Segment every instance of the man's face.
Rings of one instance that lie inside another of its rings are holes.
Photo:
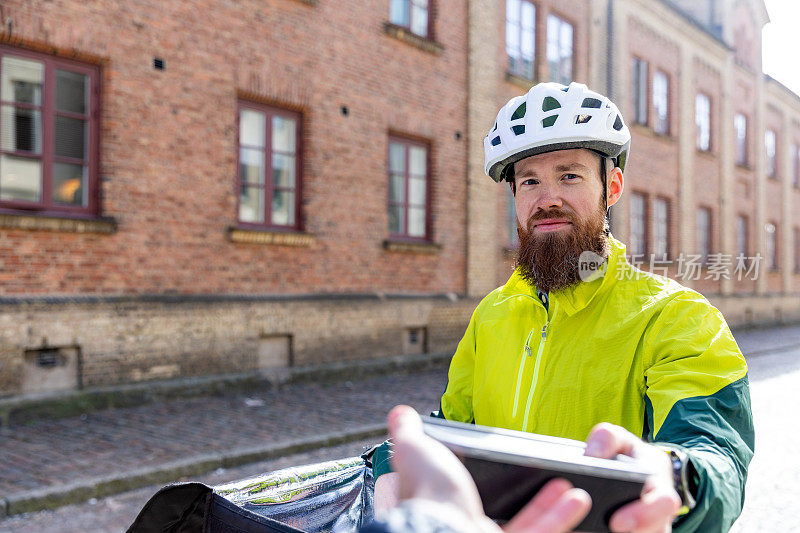
[[[579,281],[578,263],[581,252],[591,251],[603,257],[608,255],[608,240],[605,234],[605,206],[603,186],[600,177],[600,159],[598,155],[586,149],[573,149],[536,155],[517,162],[514,167],[516,192],[515,196],[520,244],[517,262],[526,280],[544,291],[561,289]]]
[[[574,231],[576,219],[586,220],[596,212],[598,204],[602,202],[603,188],[599,175],[600,167],[600,160],[598,155],[586,149],[572,149],[545,153],[529,157],[515,163],[514,169],[516,190],[515,203],[519,225],[523,228],[527,228],[530,217],[535,217],[532,229],[534,236],[539,236],[554,232],[562,233]],[[567,216],[544,216],[552,212],[564,212]]]

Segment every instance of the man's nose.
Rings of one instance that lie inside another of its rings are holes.
[[[541,188],[541,193],[536,203],[536,208],[539,210],[545,210],[562,207],[563,203],[561,196],[551,187],[546,186]]]

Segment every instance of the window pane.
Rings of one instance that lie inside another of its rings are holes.
[[[522,57],[532,62],[534,54],[534,35],[533,31],[529,30],[522,30],[521,35],[521,41],[520,45]]]
[[[25,151],[40,154],[42,147],[42,127],[41,112],[37,110],[24,109],[7,105],[2,107],[2,111],[0,115],[0,141],[2,141],[2,149],[8,151]]]
[[[87,177],[86,166],[80,165],[55,162],[53,169],[53,200],[55,203],[82,206],[87,205],[86,190],[87,192]]]
[[[410,27],[412,32],[418,35],[427,36],[428,32],[428,17],[427,8],[415,6],[412,7],[412,18]]]
[[[425,237],[425,209],[421,207],[409,207],[409,214],[408,235],[415,237]]]
[[[519,57],[520,53],[519,33],[517,25],[511,22],[507,22],[506,27],[506,51],[508,55],[512,60]]]
[[[515,24],[519,23],[520,4],[520,0],[506,0],[506,18],[508,22]]]
[[[38,160],[2,155],[0,159],[0,200],[17,200],[39,202],[41,197],[41,164]]]
[[[531,32],[533,31],[535,24],[535,9],[533,4],[526,1],[522,3],[521,16],[521,26],[523,30],[528,30]]]
[[[390,9],[390,21],[395,24],[403,26],[409,26],[408,13],[408,6],[409,0],[391,0]]]
[[[391,202],[401,203],[405,203],[405,186],[404,184],[405,180],[403,175],[392,174],[390,177],[390,193],[389,197]]]
[[[409,181],[409,204],[420,206],[424,206],[425,204],[426,183],[424,179],[418,179],[412,177]]]
[[[277,154],[273,154],[272,160],[273,168],[273,184],[275,187],[288,188],[295,188],[295,157]]]
[[[89,80],[88,76],[78,73],[61,70],[56,70],[56,110],[85,114],[88,107],[88,84]]]
[[[515,206],[515,200],[510,188],[506,188],[507,191],[506,196],[506,210],[507,236],[509,245],[514,246],[518,245],[519,241],[517,226],[517,218]]]
[[[264,168],[264,153],[260,150],[245,148],[240,148],[240,179],[243,184],[263,184],[265,175]]]
[[[240,113],[240,144],[257,147],[265,147],[265,117],[264,113],[247,109],[242,109]]]
[[[82,120],[59,116],[55,116],[55,156],[68,157],[78,159],[86,159],[86,136],[87,130],[86,125],[86,121]]]
[[[0,100],[25,103],[37,105],[42,105],[42,90],[44,71],[42,62],[8,56],[4,56],[0,68],[2,75],[0,82]]]
[[[404,173],[405,171],[405,149],[403,145],[399,143],[390,143],[389,154],[389,166],[391,172]]]
[[[413,146],[409,148],[410,170],[410,174],[414,176],[423,177],[426,175],[426,149],[419,147]]]
[[[389,225],[390,233],[395,234],[402,234],[404,230],[404,211],[402,206],[398,205],[389,205]]]
[[[264,223],[264,204],[263,202],[264,190],[258,187],[242,185],[240,192],[240,200],[239,219],[244,222],[259,223]]]
[[[274,116],[272,120],[272,146],[274,150],[293,153],[295,152],[296,128],[295,120],[278,116]]]
[[[294,213],[295,211],[295,196],[293,192],[289,191],[275,191],[272,200],[272,224],[288,226],[294,225],[295,221]]]

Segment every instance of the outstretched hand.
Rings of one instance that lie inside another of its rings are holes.
[[[600,423],[593,428],[586,442],[586,456],[609,458],[621,454],[640,459],[656,467],[656,473],[647,479],[641,498],[624,506],[614,513],[609,522],[610,530],[616,533],[628,532],[637,533],[661,533],[671,531],[672,522],[681,507],[680,498],[674,488],[670,461],[664,451],[643,441],[622,427],[607,423]]]
[[[443,445],[424,434],[420,416],[410,407],[401,405],[392,409],[387,418],[389,431],[394,443],[393,467],[398,476],[398,495],[400,500],[422,500],[440,506],[441,515],[454,518],[450,522],[456,527],[465,531],[498,532],[503,531],[485,515],[476,486],[466,469],[451,451]],[[557,479],[548,483],[502,530],[514,533],[548,533],[569,531],[579,523],[588,512],[592,504],[586,491],[573,488],[567,480]]]

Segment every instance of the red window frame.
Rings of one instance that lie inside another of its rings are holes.
[[[2,58],[10,56],[43,63],[42,105],[13,102],[0,93],[0,106],[11,106],[24,109],[39,110],[41,114],[41,153],[17,150],[3,150],[0,143],[0,154],[41,161],[41,197],[39,202],[20,200],[0,200],[0,212],[27,213],[62,216],[91,217],[99,213],[99,186],[98,179],[100,72],[98,67],[73,60],[51,56],[22,49],[0,45],[0,69],[2,69]],[[53,168],[56,163],[78,164],[86,167],[86,205],[75,205],[53,202]],[[86,75],[90,81],[87,93],[88,105],[84,114],[56,109],[56,69]],[[74,118],[85,121],[88,129],[86,136],[86,156],[81,160],[55,154],[55,127],[56,117]],[[0,122],[0,136],[4,126]]]
[[[508,14],[510,6],[506,0],[506,53],[508,60],[509,73],[534,81],[536,72],[536,21],[537,13],[536,4],[531,0],[518,0],[519,11],[517,14],[517,23],[513,24],[509,20]],[[533,34],[531,37],[533,40],[531,47],[533,52],[533,56],[531,60],[531,73],[525,72],[523,67],[522,52],[522,45],[523,23],[522,19],[523,7],[525,3],[531,5],[533,9]],[[519,61],[517,65],[513,65],[511,55],[509,54],[508,33],[511,27],[517,36],[517,51],[519,55]]]
[[[430,145],[426,142],[390,134],[387,146],[387,169],[388,183],[387,206],[387,216],[393,207],[401,206],[403,211],[403,217],[402,232],[393,232],[390,225],[389,229],[390,239],[395,240],[422,242],[429,242],[431,233],[430,221],[431,191],[431,152]],[[410,147],[419,147],[425,149],[425,204],[410,204]],[[390,153],[392,144],[398,144],[403,146],[404,153],[403,190],[403,202],[392,201],[391,190],[391,184],[393,173],[390,162]],[[425,212],[424,221],[425,230],[423,236],[409,235],[409,215],[410,207],[424,207]]]
[[[432,39],[432,18],[433,8],[432,10],[434,0],[427,0],[427,5],[423,8],[426,12],[427,18],[427,22],[426,29],[424,34],[417,33],[412,28],[412,5],[419,5],[424,0],[390,0],[390,22],[400,27],[404,28],[413,34],[428,39]],[[408,22],[408,24],[403,24],[395,20],[391,20],[391,2],[395,2],[393,1],[402,2]]]
[[[302,189],[302,116],[299,112],[250,101],[240,100],[237,106],[236,128],[237,136],[236,148],[237,172],[236,184],[237,212],[237,223],[239,227],[251,229],[286,230],[300,231],[303,227],[300,212]],[[275,187],[273,180],[274,176],[272,158],[274,152],[272,144],[272,119],[277,116],[295,121],[295,149],[293,154],[295,163],[295,178],[294,187]],[[240,135],[240,123],[243,110],[251,110],[264,114],[265,138],[263,147],[242,145]],[[251,183],[244,184],[241,171],[241,152],[242,148],[263,150],[264,156],[264,169],[263,184]],[[260,222],[245,221],[241,219],[241,193],[243,185],[249,185],[263,191],[264,221]],[[294,192],[293,216],[294,220],[292,224],[279,224],[272,222],[272,204],[275,190]]]

